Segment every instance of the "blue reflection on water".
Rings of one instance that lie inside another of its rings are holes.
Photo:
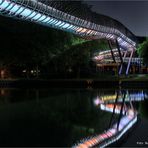
[[[131,112],[127,113],[127,108],[133,108],[136,112],[140,111],[142,107],[140,101],[145,102],[147,95],[147,91],[143,90],[126,90],[122,91],[114,90],[107,90],[65,89],[19,89],[1,88],[0,91],[0,136],[1,140],[0,142],[0,146],[33,146],[68,147],[77,144],[81,140],[95,135],[99,135],[105,131],[109,129],[113,132],[115,130],[111,128],[115,125],[121,129],[121,124],[117,124],[120,118],[123,127],[126,120],[122,120],[124,116],[133,113]],[[114,117],[111,121],[113,109],[116,99],[117,91],[119,97],[117,105],[115,109]],[[123,100],[121,96],[123,96],[123,92],[125,92],[125,100],[121,118],[120,116],[122,104]],[[94,98],[99,100],[96,107],[94,105]],[[101,105],[104,105],[104,108],[101,108]],[[131,99],[132,104],[129,103]],[[109,109],[112,112],[108,112]]]

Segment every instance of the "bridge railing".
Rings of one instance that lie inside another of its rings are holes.
[[[87,19],[87,16],[84,18],[78,6],[77,9],[79,9],[79,16],[77,11],[75,11],[75,6],[68,6],[61,3],[63,2],[59,3],[64,6],[59,6],[58,2],[54,2],[50,3],[46,3],[45,1],[30,0],[0,0],[0,10],[2,14],[7,15],[24,19],[51,26],[57,28],[69,31],[78,35],[84,37],[91,39],[104,38],[114,40],[118,40],[119,44],[124,47],[129,48],[131,47],[135,48],[136,44],[135,40],[128,36],[127,31],[130,35],[132,33],[131,32],[121,24],[117,21],[108,17],[90,12],[91,16],[92,16],[91,19]],[[70,9],[66,9],[67,6]],[[97,21],[97,17],[99,20],[101,21]],[[126,31],[121,31],[124,30]]]

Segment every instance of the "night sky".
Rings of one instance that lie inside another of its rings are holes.
[[[87,1],[88,4],[92,5],[92,10],[98,13],[102,14],[107,15],[119,21],[132,31],[135,35],[140,36],[148,36],[148,1],[145,0],[145,1],[124,1],[118,0],[120,1],[109,1],[103,0],[105,1]]]

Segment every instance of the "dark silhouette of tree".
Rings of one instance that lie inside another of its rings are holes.
[[[143,58],[143,62],[146,64],[148,64],[148,39],[146,39],[143,43],[139,44],[138,51],[139,56]]]
[[[1,32],[0,41],[1,45],[0,50],[0,66],[8,69],[12,69],[13,67],[17,68],[21,70],[25,69],[29,71],[34,68],[37,72],[36,74],[38,78],[38,69],[46,69],[46,74],[51,73],[59,75],[62,73],[66,76],[67,74],[72,72],[76,73],[77,77],[79,77],[81,68],[91,69],[89,63],[91,59],[94,52],[101,49],[108,49],[106,41],[93,41],[85,40],[74,35],[73,34],[58,30],[42,26],[28,22],[17,21],[1,17],[0,19],[2,23],[0,26],[0,34]]]

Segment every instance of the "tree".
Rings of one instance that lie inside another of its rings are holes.
[[[57,69],[57,71],[56,72],[65,74],[66,75],[68,74],[66,73],[72,72],[76,74],[77,78],[81,77],[80,76],[80,71],[85,69],[86,71],[87,69],[86,73],[89,73],[90,69],[91,71],[90,62],[93,56],[94,52],[99,51],[103,49],[108,49],[108,46],[106,41],[104,40],[94,40],[92,41],[80,42],[79,44],[71,46],[71,47],[60,54],[58,55],[60,56],[55,57],[52,62],[56,65]]]
[[[137,50],[140,57],[143,58],[143,62],[146,64],[148,64],[148,39],[146,39],[143,43],[139,44],[139,46]]]
[[[0,51],[0,63],[1,67],[19,67],[19,69],[27,69],[25,70],[36,69],[37,72],[39,68],[40,69],[49,69],[48,72],[54,73],[58,75],[62,73],[67,76],[68,71],[74,70],[79,78],[81,68],[85,68],[89,69],[90,65],[89,64],[94,52],[100,51],[100,49],[108,49],[107,42],[103,40],[99,41],[100,40],[95,40],[91,41],[80,38],[73,34],[47,27],[38,25],[31,23],[12,20],[6,20],[4,19],[0,25],[0,28],[3,28],[3,30],[0,29],[1,35],[0,40],[1,44]],[[6,25],[1,25],[4,23]],[[12,26],[12,28],[9,27]],[[38,72],[37,75],[38,77]]]

